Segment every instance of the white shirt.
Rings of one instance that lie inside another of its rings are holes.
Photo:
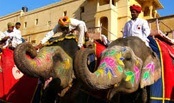
[[[108,45],[109,43],[107,37],[103,34],[101,34],[101,41],[102,41],[104,45]]]
[[[22,38],[20,32],[16,30],[14,30],[14,31],[9,33],[8,31],[5,31],[3,36],[1,37],[3,38],[7,36],[11,37],[6,41],[6,47],[11,41],[12,47],[16,48],[15,47],[19,44],[22,43]]]
[[[5,34],[4,33],[0,31],[0,42],[5,36]]]
[[[85,23],[82,21],[76,19],[70,18],[69,32],[70,31],[71,31],[75,29],[77,29],[79,31],[79,35],[78,46],[81,47],[83,45],[84,33],[87,32],[87,28]],[[54,28],[54,29],[47,33],[43,39],[41,40],[41,44],[43,44],[47,42],[53,35],[54,37],[54,34],[58,33],[56,32],[61,32],[60,26],[58,23]]]
[[[128,21],[125,25],[123,34],[123,38],[130,36],[136,36],[142,39],[146,44],[148,47],[148,43],[149,41],[147,37],[150,35],[150,29],[147,21],[143,19],[137,18],[136,20],[132,20]]]
[[[14,31],[21,35],[21,32],[18,28],[17,30],[15,26],[13,30]]]

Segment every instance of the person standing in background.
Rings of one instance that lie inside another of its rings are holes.
[[[14,29],[14,23],[10,22],[7,24],[7,29],[8,27],[7,31],[5,31],[1,37],[1,40],[5,40],[6,38],[6,42],[4,48],[8,46],[9,47],[14,49],[18,44],[22,43],[22,39],[21,34],[19,31],[15,30]]]

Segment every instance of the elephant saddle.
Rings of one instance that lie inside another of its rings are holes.
[[[167,41],[162,39],[162,40],[158,38],[158,39],[155,40],[159,50],[159,57],[161,62],[162,70],[162,77],[156,82],[151,86],[151,103],[157,103],[155,102],[161,101],[160,103],[164,102],[167,103],[169,102],[172,103],[174,102],[174,76],[173,78],[174,70],[174,48],[172,48],[171,44],[173,43],[169,42],[164,42]]]
[[[38,86],[38,78],[32,78],[25,75],[15,66],[13,56],[13,50],[6,48],[7,49],[3,49],[0,60],[0,68],[1,66],[0,75],[0,101],[3,101],[15,103],[31,103],[35,94],[35,92]]]

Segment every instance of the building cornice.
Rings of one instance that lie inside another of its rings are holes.
[[[138,2],[142,4],[144,4],[144,2],[152,2],[153,3],[153,7],[154,5],[156,10],[159,9],[163,9],[164,8],[160,1],[158,0],[135,0]]]
[[[147,18],[148,22],[153,22],[157,20],[155,19],[161,20],[170,18],[174,18],[174,15],[167,15],[169,16],[164,16],[156,18],[148,19]]]
[[[22,10],[15,12],[7,15],[5,16],[0,17],[0,21],[1,21],[15,17],[20,16],[22,11]]]
[[[30,14],[36,13],[47,10],[53,8],[57,7],[58,6],[64,5],[70,3],[78,1],[81,1],[79,0],[66,0],[64,1],[65,0],[61,1],[51,4],[41,7],[31,11],[27,12],[25,12],[23,16],[32,15]],[[84,0],[84,1],[85,1],[86,0]]]
[[[0,17],[0,21],[8,19],[13,17],[20,16],[25,16],[35,13],[43,11],[49,9],[59,6],[67,4],[73,2],[80,1],[78,0],[65,0],[57,2],[41,7],[27,12],[22,12],[24,11],[20,10],[16,12],[3,16]]]
[[[155,9],[163,9],[164,8],[160,1],[158,0],[154,0],[156,4],[157,8]]]

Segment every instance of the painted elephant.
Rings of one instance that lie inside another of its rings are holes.
[[[56,42],[51,42],[49,45],[45,46],[37,53],[34,47],[29,43],[23,43],[16,47],[14,54],[14,58],[16,65],[23,73],[33,77],[37,77],[45,79],[43,80],[50,78],[50,77],[54,78],[54,79],[50,85],[51,87],[51,84],[53,88],[50,88],[49,92],[50,91],[55,93],[50,93],[51,95],[60,93],[63,89],[70,87],[72,84],[73,79],[75,78],[74,74],[73,65],[73,60],[75,56],[75,54],[78,49],[77,43],[75,37],[73,36],[68,36],[64,38],[58,38],[57,40],[53,40]],[[50,95],[51,99],[53,96],[51,97]]]
[[[101,59],[98,66],[95,72],[90,72],[87,65],[87,60],[88,56],[95,53],[93,49],[88,48],[77,52],[75,60],[75,71],[78,75],[77,74],[77,78],[81,79],[87,86],[93,89],[98,90],[108,90],[107,97],[110,101],[115,94],[116,93],[121,92],[128,93],[132,93],[136,91],[140,88],[143,88],[152,84],[160,78],[161,74],[161,69],[160,62],[158,58],[154,52],[148,47],[145,44],[140,38],[131,36],[133,37],[123,38],[119,38],[114,41],[109,45],[107,49],[102,52]]]
[[[54,103],[55,101],[63,103],[70,103],[68,102],[75,103],[79,103],[83,102],[84,103],[89,103],[90,101],[97,102],[95,101],[102,103],[103,100],[99,100],[98,98],[93,97],[88,94],[81,91],[84,88],[81,88],[81,82],[75,79],[75,74],[73,69],[74,65],[74,61],[75,55],[78,50],[76,39],[68,36],[64,38],[58,38],[55,42],[48,45],[44,47],[37,53],[35,49],[32,45],[28,43],[24,43],[18,46],[15,50],[14,57],[17,67],[24,73],[28,75],[33,77],[37,77],[46,79],[50,77],[51,77],[55,78],[49,83],[48,88],[45,89],[42,96],[42,103]],[[91,99],[88,98],[90,97]]]

